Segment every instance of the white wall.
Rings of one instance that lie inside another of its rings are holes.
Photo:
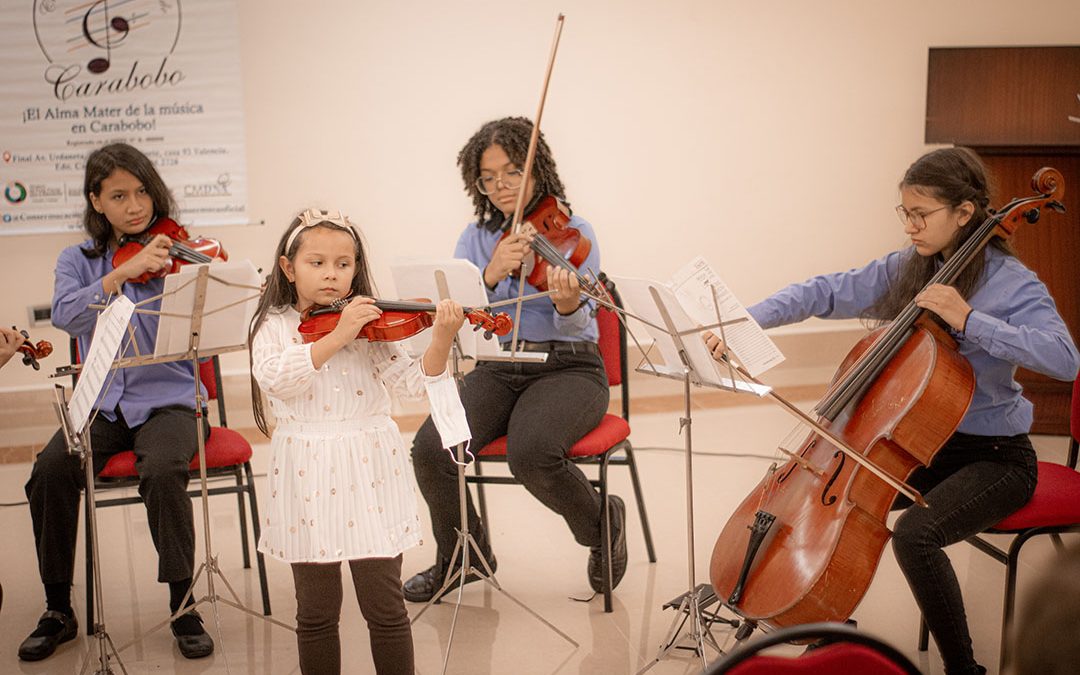
[[[842,0],[733,2],[704,0],[661,2],[638,0],[397,2],[238,0],[250,183],[250,215],[265,227],[214,229],[233,255],[266,267],[277,237],[297,210],[309,206],[340,208],[360,223],[371,246],[377,281],[388,296],[392,291],[387,266],[395,255],[447,255],[471,213],[455,164],[457,151],[482,121],[511,114],[534,115],[556,13],[568,15],[542,124],[576,211],[592,222],[600,234],[605,269],[616,274],[665,277],[693,254],[705,253],[747,304],[790,281],[859,264],[904,242],[891,210],[897,199],[895,185],[906,166],[923,151],[927,51],[930,46],[1050,45],[1080,42],[1080,4],[1074,0],[1027,2],[1000,0],[873,2]],[[5,249],[0,314],[5,322],[26,323],[26,305],[49,303],[55,254],[78,236],[43,235],[0,239]],[[3,390],[49,386],[43,375],[14,365],[3,370]],[[66,352],[65,337],[41,328],[33,337],[51,338]],[[246,358],[233,354],[226,367],[246,369]],[[45,370],[67,361],[57,354]]]

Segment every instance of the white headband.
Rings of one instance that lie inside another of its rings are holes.
[[[287,255],[299,233],[307,228],[313,227],[325,222],[331,223],[347,230],[355,240],[359,240],[353,225],[349,219],[339,211],[332,211],[313,209],[307,209],[299,215],[300,224],[295,227],[287,239],[284,252]]]

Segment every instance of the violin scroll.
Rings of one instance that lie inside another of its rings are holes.
[[[1043,167],[1034,174],[1031,182],[1033,190],[1045,196],[1053,195],[1059,201],[1064,195],[1064,179],[1062,173],[1057,169],[1050,167]]]
[[[24,337],[25,342],[18,347],[17,351],[22,354],[22,363],[36,370],[40,369],[39,359],[43,359],[52,353],[53,347],[50,342],[42,340],[35,343],[31,342],[28,333],[24,330],[20,330],[13,326],[12,330],[16,330]]]
[[[1065,213],[1065,208],[1059,200],[1064,194],[1064,178],[1060,171],[1051,167],[1043,167],[1033,175],[1031,184],[1038,196],[1015,199],[1003,207],[995,217],[997,221],[996,233],[1005,238],[1011,236],[1017,227],[1024,223],[1032,224],[1038,221],[1043,207],[1048,208],[1059,213]]]

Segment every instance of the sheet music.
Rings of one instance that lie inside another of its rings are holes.
[[[672,278],[671,287],[682,305],[694,320],[703,326],[717,323],[716,307],[718,303],[723,321],[746,317],[746,321],[724,327],[724,334],[731,352],[751,376],[756,377],[784,361],[784,356],[764,331],[754,320],[715,271],[702,256],[698,256],[677,271]],[[713,329],[714,334],[720,335],[719,329]],[[717,294],[714,303],[713,288]]]
[[[206,352],[216,349],[246,344],[248,328],[256,308],[260,294],[260,276],[250,260],[209,263],[209,276],[199,336],[199,350]],[[161,312],[154,352],[155,358],[185,353],[190,348],[192,321],[195,305],[196,276],[201,265],[182,266],[180,271],[165,277]]]
[[[664,364],[655,364],[657,374],[682,379],[684,372],[679,343],[684,347],[692,381],[697,384],[753,393],[761,396],[771,391],[771,387],[730,380],[728,369],[715,362],[696,329],[699,323],[687,313],[670,285],[645,279],[612,276],[626,306],[637,316],[646,321],[645,330],[652,337],[664,360]],[[670,319],[675,332],[679,334],[678,341],[665,327],[664,311]],[[639,372],[652,372],[650,368],[640,367]]]
[[[465,307],[483,307],[488,301],[480,270],[471,261],[460,259],[397,258],[391,265],[391,271],[399,297],[404,298],[424,297],[437,300],[438,296],[435,280],[435,271],[441,271],[445,276],[450,292],[450,297]],[[510,352],[503,350],[497,337],[486,339],[467,320],[458,333],[459,342],[464,356],[481,360],[506,360],[511,356]],[[430,331],[423,331],[405,341],[406,350],[410,355],[418,356],[424,352],[431,340]],[[548,353],[519,351],[513,356],[520,361],[544,362]],[[494,313],[505,312],[512,316],[513,306],[509,305],[499,309]]]
[[[127,333],[127,327],[135,308],[134,303],[126,296],[120,295],[98,316],[89,350],[71,399],[68,405],[69,414],[77,435],[83,431],[104,384],[122,342]]]

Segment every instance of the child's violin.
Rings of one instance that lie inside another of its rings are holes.
[[[144,283],[153,278],[162,277],[178,271],[183,264],[209,263],[216,258],[228,260],[227,254],[218,240],[204,237],[191,238],[185,228],[169,218],[158,218],[143,233],[136,235],[124,235],[120,240],[120,246],[113,256],[113,268],[121,266],[136,255],[158,234],[164,234],[174,241],[168,252],[173,264],[154,273],[146,272],[130,281],[136,283]]]
[[[434,324],[432,316],[437,307],[425,298],[420,298],[413,301],[396,301],[376,300],[374,305],[383,311],[380,317],[364,325],[355,338],[375,342],[389,342],[403,340],[419,333]],[[329,306],[315,305],[302,312],[299,330],[305,343],[314,342],[328,334],[337,326],[341,311],[348,303],[349,299],[341,299]],[[465,318],[479,330],[485,330],[485,338],[509,334],[513,327],[513,320],[505,313],[493,314],[477,308],[463,308]]]
[[[28,333],[24,330],[20,330],[13,326],[12,329],[18,331],[25,339],[24,343],[17,348],[17,351],[22,354],[22,360],[23,364],[33,367],[34,370],[40,370],[40,365],[37,361],[48,356],[53,352],[53,347],[50,342],[42,340],[35,343],[31,342]]]

